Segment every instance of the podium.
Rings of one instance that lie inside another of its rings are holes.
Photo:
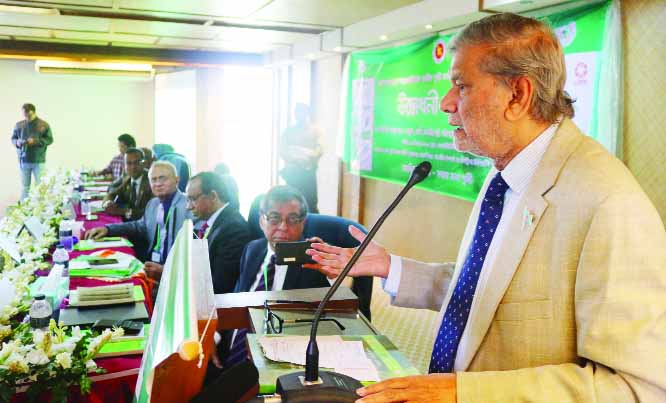
[[[266,291],[219,295],[215,296],[218,318],[218,331],[240,328],[248,328],[248,350],[255,365],[259,372],[259,394],[275,394],[275,384],[277,377],[293,372],[302,371],[304,366],[272,361],[265,358],[259,344],[259,338],[267,332],[264,322],[264,300],[305,301],[310,303],[271,303],[270,309],[285,319],[300,318],[308,318],[314,315],[313,303],[319,303],[329,288],[313,288],[300,290]],[[320,322],[318,335],[341,335],[343,340],[362,341],[366,353],[377,369],[381,379],[419,374],[418,371],[387,337],[382,335],[358,310],[358,298],[349,288],[341,287],[335,294],[325,309],[326,317],[338,320],[345,327],[342,331],[335,325],[329,322]],[[310,332],[310,323],[284,324],[282,334],[307,336]]]

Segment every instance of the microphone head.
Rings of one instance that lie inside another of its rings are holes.
[[[432,168],[432,164],[428,161],[424,161],[417,165],[414,169],[408,182],[412,186],[422,181],[427,178]]]

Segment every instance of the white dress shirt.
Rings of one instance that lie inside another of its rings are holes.
[[[482,295],[488,285],[487,280],[490,274],[490,270],[502,270],[502,267],[494,267],[493,265],[498,253],[502,249],[504,242],[511,242],[510,234],[506,233],[508,226],[514,215],[524,213],[516,210],[522,195],[529,184],[559,125],[560,120],[554,124],[550,126],[511,160],[502,172],[502,176],[509,187],[505,195],[503,211],[495,234],[489,247],[474,295]],[[397,296],[402,269],[402,261],[399,256],[391,255],[389,273],[383,285],[384,290],[393,297]],[[467,346],[466,339],[470,335],[469,323],[473,322],[478,309],[478,299],[474,298],[468,319],[466,328],[461,337],[457,357],[465,356],[459,351]],[[456,361],[454,369],[459,370],[461,364]]]
[[[221,213],[229,204],[230,203],[225,203],[225,204],[213,213],[206,222],[208,230],[212,227],[214,223],[217,218]]]

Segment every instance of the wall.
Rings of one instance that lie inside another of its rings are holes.
[[[666,134],[666,96],[666,66],[666,32],[663,25],[666,20],[666,2],[662,0],[634,0],[622,2],[622,12],[624,55],[624,92],[624,161],[658,209],[663,221],[666,221]]]
[[[132,134],[140,145],[152,145],[153,131],[153,80],[131,78],[41,74],[36,72],[32,61],[2,59],[0,63],[0,87],[2,91],[0,98],[0,126],[4,139],[0,148],[0,172],[4,172],[0,180],[0,211],[17,200],[20,194],[20,181],[16,152],[10,142],[11,133],[16,122],[23,119],[21,105],[27,101],[35,104],[38,116],[51,124],[55,142],[48,148],[46,168],[79,168],[83,166],[102,169],[117,152],[117,137],[124,132]]]

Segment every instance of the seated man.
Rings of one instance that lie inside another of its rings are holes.
[[[327,287],[334,282],[335,278],[329,279],[319,272],[299,266],[289,266],[275,265],[274,245],[279,242],[303,241],[308,207],[304,197],[297,189],[289,186],[275,186],[262,199],[260,206],[260,225],[266,237],[251,242],[246,246],[241,259],[241,273],[235,292],[262,291],[273,291],[297,289]],[[229,333],[222,336],[222,342],[218,347],[218,353],[225,358],[223,367],[228,368],[246,357],[245,344],[245,330],[238,330],[234,336]],[[321,239],[335,243],[337,236],[320,225],[320,230],[312,240]],[[370,295],[360,295],[359,299],[370,299]],[[371,291],[371,286],[365,289]]]
[[[274,258],[274,247],[277,242],[291,242],[303,240],[303,231],[308,210],[307,204],[303,196],[297,189],[287,186],[276,186],[271,189],[262,200],[260,210],[260,225],[266,238],[254,240],[246,246],[241,259],[241,270],[239,282],[236,286],[236,292],[283,290],[323,287],[327,287],[333,282],[328,280],[326,276],[316,271],[304,269],[300,266],[277,266],[271,262]],[[267,283],[264,282],[264,274],[262,269],[265,265],[268,269]]]
[[[149,201],[153,196],[148,177],[148,171],[143,168],[143,163],[144,155],[141,149],[135,148],[131,148],[126,151],[124,158],[126,175],[121,178],[119,185],[109,190],[103,205],[107,214],[121,216],[128,220],[136,220],[142,217],[146,206]]]
[[[118,144],[119,154],[113,157],[107,166],[103,169],[99,171],[93,172],[93,175],[100,175],[111,176],[113,180],[119,179],[123,176],[124,160],[124,155],[129,148],[135,148],[136,144],[135,139],[129,134],[126,133],[121,135],[117,138]]]
[[[97,239],[107,236],[118,236],[135,237],[144,239],[149,247],[146,251],[137,251],[137,253],[144,252],[148,259],[145,264],[145,270],[147,275],[157,281],[160,279],[164,263],[175,238],[185,219],[192,219],[191,213],[186,209],[186,196],[177,190],[178,178],[175,167],[170,163],[163,161],[157,161],[152,165],[148,175],[152,192],[155,197],[148,202],[143,217],[140,219],[120,224],[112,224],[90,230],[85,235],[86,239]]]
[[[230,202],[229,194],[221,178],[213,172],[203,172],[192,177],[187,187],[187,207],[198,219],[203,221],[202,225],[197,229],[197,237],[207,240],[209,253],[213,286],[215,294],[232,292],[239,277],[239,268],[240,260],[243,249],[249,240],[249,233],[246,221],[238,211]]]
[[[190,167],[188,162],[184,155],[177,153],[171,145],[165,144],[155,144],[153,147],[153,151],[155,159],[172,163],[176,168],[179,178],[178,189],[184,192],[190,177]]]

